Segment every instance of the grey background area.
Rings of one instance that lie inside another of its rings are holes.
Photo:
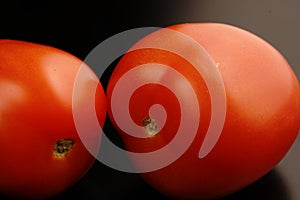
[[[95,1],[89,0],[77,1],[41,0],[9,0],[0,2],[0,38],[17,39],[50,45],[71,53],[83,60],[92,49],[104,40],[111,36],[126,30],[141,27],[163,27],[179,23],[196,22],[215,22],[226,23],[240,27],[258,35],[270,43],[281,52],[293,69],[296,75],[300,80],[300,21],[300,0],[159,0],[121,1],[111,0]],[[169,199],[160,194],[149,186],[136,174],[125,173],[117,171],[105,166],[99,162],[95,162],[89,172],[76,184],[54,199],[110,199],[114,200],[125,199]],[[251,199],[300,200],[300,139],[298,135],[298,138],[288,153],[276,168],[256,182],[237,193],[223,199],[224,200]],[[111,72],[108,70],[101,79],[105,88]],[[108,119],[104,128],[106,132],[115,133]],[[118,137],[112,134],[111,139],[119,142]],[[0,199],[7,199],[1,195]]]

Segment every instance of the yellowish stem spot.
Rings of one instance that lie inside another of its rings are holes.
[[[53,155],[54,157],[59,159],[64,158],[69,154],[73,147],[75,143],[75,140],[71,139],[60,139],[62,140],[58,140],[54,145],[53,151]]]
[[[148,116],[149,117],[145,117],[142,122],[143,127],[144,125],[145,130],[149,137],[153,137],[154,136],[159,132],[157,123],[156,123],[155,119]]]

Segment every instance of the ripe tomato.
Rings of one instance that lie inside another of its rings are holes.
[[[90,95],[94,86],[98,89],[94,96],[97,104],[95,108],[98,117],[99,123],[103,125],[106,113],[106,101],[102,87],[90,68],[77,58],[61,50],[47,46],[27,42],[12,40],[0,40],[0,147],[0,195],[25,198],[45,198],[58,194],[79,180],[87,171],[94,161],[94,157],[86,149],[77,133],[73,117],[73,110],[82,107],[86,107],[86,96]],[[85,133],[97,146],[99,142],[99,136],[95,129]],[[83,89],[75,100],[73,96],[74,84],[79,75],[81,81],[76,83],[78,87]]]
[[[142,169],[142,177],[152,186],[163,193],[178,199],[208,199],[221,197],[234,192],[252,183],[267,173],[285,156],[298,134],[300,122],[300,95],[299,84],[295,75],[287,62],[277,50],[265,41],[251,33],[233,26],[216,23],[192,23],[175,25],[155,32],[140,40],[119,62],[111,75],[107,90],[108,106],[108,113],[111,120],[123,139],[126,149],[135,153],[155,152],[169,144],[175,139],[181,123],[186,123],[187,129],[182,134],[188,138],[192,133],[188,128],[197,125],[196,135],[191,144],[178,159],[163,167],[156,170],[143,171],[147,165],[163,162],[178,153],[177,149],[185,139],[177,142],[170,151],[164,152],[159,156],[146,160],[131,158],[137,170]],[[202,66],[202,70],[208,69],[212,63],[220,75],[223,83],[224,89],[216,87],[220,92],[224,91],[226,109],[223,127],[218,135],[218,129],[208,132],[211,123],[218,123],[213,116],[223,115],[222,110],[218,110],[212,97],[214,91],[209,89],[213,82],[206,81],[216,79],[215,75],[204,77],[196,69],[195,65],[189,60],[194,57]],[[206,153],[199,156],[199,150],[204,143],[208,133],[214,137],[215,143]],[[128,117],[136,124],[145,127],[146,136],[142,133],[132,133],[136,130],[128,126]],[[187,41],[192,40],[206,52],[201,55]],[[186,37],[176,37],[171,34],[166,36],[166,30],[172,30]],[[184,57],[172,50],[167,49],[172,47],[176,47],[188,57]],[[182,80],[182,75],[193,89],[192,93]],[[164,107],[164,111],[157,114],[157,103]],[[130,116],[113,111],[122,111],[127,109]],[[131,92],[131,98],[125,97],[133,89],[132,85],[139,85]],[[196,122],[197,112],[200,112],[200,120]],[[174,76],[173,70],[181,76]],[[165,48],[154,48],[157,45]],[[122,86],[122,91],[116,88]],[[114,101],[114,95],[119,98]]]

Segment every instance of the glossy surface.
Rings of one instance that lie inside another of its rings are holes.
[[[28,1],[1,1],[1,19],[0,37],[20,39],[47,44],[58,47],[74,54],[83,59],[93,48],[105,39],[119,32],[133,28],[148,26],[162,27],[174,24],[188,22],[224,22],[244,28],[259,35],[275,46],[289,62],[298,78],[300,78],[299,40],[300,30],[299,22],[300,16],[299,8],[300,1],[292,0],[281,1],[277,0],[254,0],[250,1],[230,0],[223,1],[217,0],[192,0],[184,1],[180,0],[164,1],[147,0],[134,2],[124,1],[98,1],[73,1],[71,7],[68,2],[47,0],[42,1],[36,0]],[[54,199],[67,199],[72,198],[93,199],[97,198],[106,199],[168,199],[144,183],[137,174],[130,174],[119,172],[103,165],[99,162],[95,162],[89,173],[76,185]],[[272,172],[249,187],[225,199],[251,199],[300,200],[300,171],[300,144],[298,139],[284,159]],[[113,141],[119,142],[115,132],[107,119],[105,130]],[[111,68],[102,78],[104,86],[109,76]]]
[[[219,139],[209,154],[202,158],[197,156],[208,130],[208,125],[213,113],[212,93],[207,88],[209,83],[202,80],[203,76],[197,72],[196,67],[183,62],[181,57],[170,52],[166,52],[156,49],[140,49],[130,52],[123,57],[117,65],[110,78],[107,90],[108,106],[108,113],[114,125],[119,131],[127,149],[134,152],[151,152],[172,143],[182,131],[187,139],[193,134],[193,125],[197,120],[196,115],[198,108],[190,95],[196,95],[201,112],[201,116],[196,136],[191,145],[179,159],[164,168],[151,172],[142,174],[146,181],[159,191],[174,198],[185,199],[205,199],[218,198],[235,192],[256,181],[276,166],[288,151],[298,134],[300,121],[300,95],[299,84],[289,64],[277,50],[257,36],[236,27],[217,23],[188,23],[167,27],[189,36],[205,49],[216,65],[224,82],[226,97],[226,117],[224,126]],[[138,139],[127,135],[138,132],[130,129],[129,122],[122,123],[122,121],[131,117],[136,124],[140,126],[143,119],[151,114],[151,105],[161,104],[165,109],[167,118],[165,124],[155,136],[144,139]],[[131,97],[128,105],[124,100],[127,88],[123,86],[122,95],[118,98],[123,100],[116,105],[120,108],[114,113],[113,95],[118,87],[118,82],[134,69],[139,69],[133,78],[127,80],[122,85],[135,85],[141,79],[156,83],[139,87]],[[166,46],[178,45],[189,55],[197,56],[193,48],[174,36],[164,40],[164,33],[162,29],[154,33],[138,42],[136,46],[151,42],[167,43]],[[163,162],[178,152],[185,140],[181,139],[179,143],[169,151],[153,159],[157,162]],[[189,91],[182,81],[168,71],[161,64],[168,66],[184,76],[195,91]],[[150,164],[146,161],[132,158],[136,168],[138,169]],[[117,118],[120,113],[129,106],[130,117]],[[160,86],[166,79],[170,80],[166,88]],[[187,125],[190,129],[180,129],[181,124]],[[204,58],[200,57],[203,61],[202,66],[207,63]],[[220,115],[221,110],[214,110]],[[163,73],[158,72],[157,68],[161,69]],[[188,96],[186,100],[182,100],[184,96]],[[170,96],[169,92],[177,97]],[[183,121],[186,116],[189,120]],[[188,108],[183,106],[189,104]]]
[[[93,74],[86,65],[82,65],[82,61],[67,53],[51,47],[30,43],[13,40],[0,40],[0,93],[1,97],[0,108],[0,191],[1,195],[36,198],[44,198],[56,195],[80,180],[93,163],[94,159],[85,148],[77,134],[72,114],[73,108],[85,106],[84,98],[88,93],[91,82],[100,88],[96,94],[98,106],[97,111],[100,124],[104,123],[106,112],[106,105],[103,91],[97,78],[91,78]],[[87,89],[81,92],[80,101],[72,102],[73,87],[77,73],[81,66],[88,69],[81,83]],[[94,143],[99,143],[99,139],[95,131],[85,133],[95,140]]]

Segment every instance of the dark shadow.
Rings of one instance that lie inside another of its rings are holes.
[[[281,176],[278,170],[276,168],[272,170],[267,174],[254,183],[243,189],[238,192],[235,193],[222,199],[223,200],[241,200],[239,199],[248,200],[264,200],[268,199],[277,200],[290,200],[291,198],[289,194],[289,191],[287,187],[285,182]]]
[[[99,162],[96,162],[86,176],[78,183],[73,187],[63,193],[54,199],[82,198],[87,199],[116,199],[114,200],[123,199],[139,199],[150,200],[154,199],[163,200],[171,200],[152,188],[144,182],[138,174],[125,173],[117,171],[105,166]],[[254,183],[240,191],[221,199],[222,200],[264,200],[268,199],[277,200],[290,200],[289,192],[285,184],[278,171],[275,169]]]
[[[161,200],[165,199],[169,199],[147,185],[141,178],[138,174],[135,174],[120,172],[105,166],[99,162],[95,162],[93,166],[83,179],[71,188],[55,198],[55,200],[71,199],[101,199],[105,200],[112,199],[116,200],[121,199],[140,199],[149,200],[156,199]]]
[[[117,171],[106,166],[97,161],[96,161],[86,176],[73,186],[58,196],[56,196],[53,200],[76,199],[100,199],[105,200],[112,199],[114,200],[123,199],[164,200],[171,200],[152,188],[144,182],[138,174],[133,174]],[[222,200],[264,200],[268,199],[277,200],[291,200],[288,189],[278,171],[275,169],[254,183],[240,191],[221,199]],[[8,198],[0,197],[1,200],[11,200]]]

